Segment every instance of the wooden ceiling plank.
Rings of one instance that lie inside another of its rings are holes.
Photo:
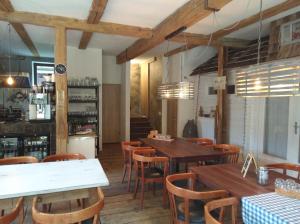
[[[206,17],[212,13],[212,11],[206,9],[205,5],[205,1],[201,0],[191,0],[185,4],[168,17],[157,26],[153,29],[153,36],[147,40],[141,39],[137,41],[131,46],[117,56],[117,63],[123,63],[140,55],[151,49],[164,41],[166,36],[177,30],[182,27],[188,27],[192,25]],[[232,0],[212,0],[214,7],[215,5],[218,9],[221,8]]]
[[[23,42],[28,48],[35,57],[40,57],[39,53],[38,53],[37,49],[34,44],[26,30],[22,23],[12,23],[11,24],[20,37]],[[1,0],[0,3],[0,9],[7,12],[14,12],[14,8],[10,1],[8,0]]]
[[[25,12],[17,12],[19,11],[10,12],[0,11],[0,20],[10,22],[28,24],[40,26],[51,27],[60,27],[62,26],[68,29],[84,31],[91,32],[103,33],[108,34],[125,36],[143,38],[151,38],[153,33],[151,29],[134,26],[113,23],[105,22],[100,22],[97,24],[89,24],[84,20],[60,16],[55,16],[37,13]]]
[[[100,20],[104,12],[105,8],[107,4],[107,0],[93,0],[89,15],[87,21],[87,23],[92,24],[97,24]],[[83,34],[82,34],[79,46],[79,49],[86,49],[91,38],[93,33],[91,32],[83,32]]]
[[[246,27],[259,21],[260,17],[259,13],[256,14],[240,21],[238,25],[236,25],[236,23],[229,26],[223,29],[217,31],[212,34],[213,40],[219,39],[233,32]],[[263,19],[266,19],[277,15],[283,12],[291,9],[295,7],[300,6],[300,1],[298,0],[288,0],[286,1],[263,11]],[[172,52],[174,52],[178,53],[186,50],[186,49],[182,47],[178,47],[180,48],[174,49],[171,53],[171,51],[166,53],[165,55],[173,55]],[[199,39],[200,44],[195,43],[197,41],[195,36],[193,40],[192,37],[190,41],[194,43],[194,47],[189,48],[191,49],[200,45],[202,45],[201,42],[200,35],[199,37],[200,41]],[[183,37],[182,35],[173,40],[179,42],[183,42]],[[206,36],[206,38],[210,38],[209,37],[210,35]]]

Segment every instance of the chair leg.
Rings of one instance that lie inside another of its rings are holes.
[[[93,220],[93,224],[97,224],[100,223],[99,220],[99,215],[97,215],[99,214],[95,215]]]
[[[81,204],[81,199],[77,199],[77,203],[78,207],[82,207],[81,206],[82,202]]]
[[[125,164],[124,163],[123,170],[123,174],[122,183],[124,183],[124,181],[127,169],[127,165]]]
[[[5,210],[3,208],[1,211],[1,216],[4,216],[5,212]]]
[[[129,166],[128,176],[128,180],[127,191],[130,192],[131,179],[132,171],[132,166]]]
[[[143,179],[142,181],[141,185],[142,183],[141,192],[141,201],[140,208],[143,209],[144,207],[143,203],[144,205],[144,197],[145,183]]]
[[[153,182],[153,190],[152,188],[153,192],[154,197],[156,194],[156,184],[157,183]]]
[[[19,224],[23,224],[24,222],[24,209],[23,205],[20,209],[19,216],[18,220],[19,218]]]
[[[187,174],[188,170],[188,163],[186,161],[185,166],[185,171]]]
[[[136,177],[135,184],[135,186],[133,198],[134,198],[135,200],[136,196],[138,189],[139,183],[139,179],[140,178]]]
[[[166,208],[166,204],[167,194],[166,184],[164,183],[163,183],[163,193],[162,191],[163,195],[163,207]]]

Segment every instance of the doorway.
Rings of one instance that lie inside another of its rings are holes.
[[[120,142],[120,103],[121,85],[117,84],[103,84],[102,91],[102,100],[103,98],[102,107],[102,129],[103,143],[115,143]]]
[[[300,97],[292,96],[294,97],[267,98],[266,102],[265,125],[264,150],[265,148],[264,153],[273,157],[282,159],[289,162],[296,163],[300,163],[300,149],[299,145],[300,141]]]

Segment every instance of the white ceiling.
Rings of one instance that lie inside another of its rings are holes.
[[[177,9],[189,0],[109,0],[101,21],[118,23],[153,28],[171,14]],[[189,28],[188,32],[207,34],[228,26],[252,15],[258,13],[260,0],[233,0],[213,16],[213,14]],[[88,15],[92,0],[53,0],[49,1],[31,0],[11,0],[15,10],[58,15],[82,19],[86,19]],[[88,46],[90,48],[102,48],[106,54],[117,55],[132,44],[138,38],[100,34],[94,34]],[[24,25],[37,48],[41,56],[49,57],[53,56],[54,33],[53,29],[49,28],[30,25]],[[29,51],[12,28],[12,49],[14,53],[22,55],[32,55]],[[257,23],[229,35],[237,38],[252,39],[257,38]],[[163,43],[146,53],[144,56],[155,56],[160,55],[181,45],[172,42],[167,48],[167,43]],[[0,22],[0,51],[8,51],[8,30],[6,22]],[[67,36],[69,46],[78,46],[82,32],[76,31],[68,31]],[[276,19],[295,12],[300,11],[300,6],[280,15],[264,21],[264,34],[268,33],[270,22]],[[263,0],[263,9],[269,8],[286,0]]]

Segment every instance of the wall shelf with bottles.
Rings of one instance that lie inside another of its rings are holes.
[[[89,135],[94,133],[97,137],[96,142],[97,153],[99,150],[99,89],[99,85],[97,79],[93,78],[87,78],[79,80],[76,79],[68,81],[69,108],[68,119],[69,135],[79,135],[78,133],[84,132],[88,132]]]

